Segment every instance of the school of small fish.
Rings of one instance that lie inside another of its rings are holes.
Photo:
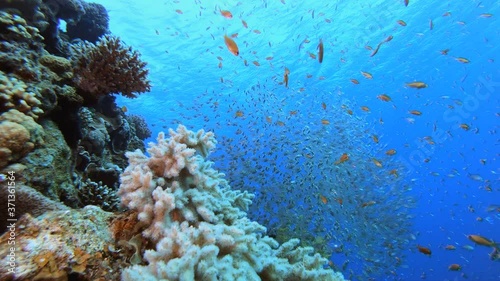
[[[373,103],[360,103],[347,98],[341,87],[325,90],[311,82],[331,79],[334,74],[321,72],[321,68],[329,64],[352,64],[346,50],[339,50],[331,36],[324,34],[302,34],[282,44],[290,44],[291,52],[284,54],[273,52],[274,43],[265,28],[257,29],[251,13],[241,12],[237,7],[202,8],[200,13],[210,10],[213,26],[207,27],[208,37],[219,46],[205,51],[214,57],[214,67],[206,66],[208,70],[227,74],[216,79],[220,81],[220,88],[193,94],[189,105],[179,103],[174,111],[177,117],[173,123],[202,124],[204,128],[215,132],[219,143],[211,158],[233,186],[257,194],[249,211],[251,217],[268,228],[268,234],[281,242],[298,236],[304,245],[311,246],[332,260],[329,266],[343,272],[346,278],[353,280],[368,280],[373,276],[396,276],[398,267],[411,267],[408,255],[417,255],[432,259],[439,252],[475,251],[474,247],[466,243],[491,248],[490,261],[500,260],[499,236],[494,239],[474,233],[433,244],[418,242],[422,234],[412,228],[413,210],[419,202],[412,194],[413,180],[408,181],[409,170],[398,160],[403,151],[389,146],[390,136],[380,135],[370,121],[375,112]],[[385,91],[374,88],[372,96],[377,104],[395,110],[402,106],[403,92],[413,94],[419,99],[437,83],[409,75],[406,81],[391,81],[400,84],[398,91]],[[400,38],[394,30],[405,30],[416,24],[409,19],[397,18],[391,21],[396,26],[389,33],[356,46],[366,53],[366,59],[374,64],[382,52],[398,52],[390,49]],[[365,65],[355,73],[345,74],[336,81],[357,89],[368,83],[384,79],[380,72]],[[445,44],[432,55],[448,59],[460,68],[474,63],[459,52],[459,46],[453,48]],[[496,190],[484,175],[454,170],[446,174],[441,171],[430,171],[432,176],[452,178],[465,174],[489,193]],[[409,107],[400,109],[405,113],[403,124],[407,127],[419,122],[429,114],[424,103],[414,103]],[[258,83],[237,87],[236,79],[248,69],[255,69],[260,79]],[[334,16],[326,11],[309,10],[303,15],[327,25],[335,22]],[[467,271],[467,262],[457,256],[457,262],[439,265],[445,270],[463,272]],[[438,103],[445,103],[444,110],[453,110],[463,107],[463,101],[443,95]],[[437,147],[436,140],[430,134],[418,137],[417,145]],[[453,125],[462,132],[477,133],[477,128],[469,121]],[[438,31],[441,20],[431,19],[424,24],[427,30]],[[492,205],[488,212],[500,217],[500,206]],[[479,215],[474,219],[479,223],[486,221],[489,216]],[[429,125],[431,132],[441,130],[435,122]],[[494,14],[482,13],[477,17],[484,19],[492,18]],[[387,119],[376,116],[377,124],[382,126]],[[308,70],[302,77],[297,69],[299,65]],[[421,158],[421,163],[433,162],[432,156]],[[451,139],[456,131],[447,130],[444,134]],[[452,17],[450,11],[443,11],[442,18]],[[402,0],[404,6],[410,8],[413,2]],[[297,64],[290,63],[289,56],[296,56]],[[490,159],[480,158],[481,165],[486,165]],[[187,12],[176,9],[178,16],[184,16]],[[260,40],[260,45],[254,46],[251,40]],[[270,70],[274,75],[260,77]],[[353,270],[352,264],[357,264],[358,270]],[[289,1],[281,0],[283,6]]]

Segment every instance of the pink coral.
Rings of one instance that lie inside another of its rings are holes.
[[[140,54],[130,48],[125,46],[118,37],[109,36],[105,36],[95,45],[91,43],[80,44],[75,46],[73,59],[76,64],[74,72],[79,89],[95,98],[101,95],[116,93],[120,93],[125,96],[131,98],[135,98],[137,93],[147,92],[150,91],[150,83],[147,79],[148,71],[146,68],[146,63],[140,60]]]

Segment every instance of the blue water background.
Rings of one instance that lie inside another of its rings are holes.
[[[396,276],[377,277],[377,280],[419,280],[424,277],[428,280],[500,280],[500,262],[489,261],[489,248],[473,245],[465,235],[476,233],[500,242],[500,212],[488,212],[486,208],[492,204],[500,205],[498,128],[499,124],[500,61],[500,1],[437,1],[411,0],[408,8],[400,0],[382,1],[284,1],[188,1],[164,1],[148,0],[134,1],[98,0],[109,9],[112,32],[142,53],[142,58],[147,61],[153,86],[152,91],[135,99],[118,98],[119,106],[126,105],[130,114],[144,115],[153,132],[152,142],[157,133],[180,122],[192,129],[214,129],[218,139],[236,137],[232,129],[214,123],[234,121],[236,109],[286,107],[285,111],[301,108],[304,104],[317,102],[312,91],[349,105],[362,123],[352,131],[367,129],[376,131],[383,147],[397,149],[396,161],[402,161],[409,171],[404,176],[417,200],[413,229],[414,241],[410,237],[404,266],[398,268]],[[264,101],[250,98],[253,86],[271,93],[284,103],[270,105]],[[240,56],[233,56],[224,45],[223,34],[239,33],[236,41],[240,48]],[[225,110],[215,117],[210,96],[233,101],[232,105],[221,105]],[[324,62],[320,64],[309,56],[308,52],[315,54],[320,38],[325,44]],[[383,45],[374,57],[364,46],[375,46],[390,35],[395,39]],[[280,85],[285,67],[291,69],[289,89]],[[421,90],[406,87],[405,82],[424,81],[429,87]],[[433,252],[431,258],[416,251],[416,244],[430,247]],[[233,19],[226,19],[219,14],[219,8],[233,12]],[[452,262],[463,265],[462,271],[454,272],[447,270]],[[380,101],[376,95],[387,93],[393,100],[388,103]],[[359,71],[371,72],[373,80],[365,79]],[[456,245],[456,251],[444,251],[444,245]],[[457,61],[458,56],[471,60],[467,65]],[[410,115],[409,110],[421,110],[422,116]],[[425,136],[431,136],[436,144],[428,145]],[[369,114],[359,109],[362,105],[370,107]],[[460,128],[461,123],[471,127],[467,131]],[[494,14],[491,18],[480,17],[484,13]],[[408,26],[398,25],[397,20],[404,20]],[[463,245],[472,245],[474,250],[463,249]],[[449,49],[448,55],[440,54],[443,49]],[[260,62],[260,68],[251,63],[255,60]],[[244,28],[241,19],[248,23],[248,29]],[[248,130],[255,130],[255,126],[249,123]],[[217,55],[223,59],[220,69]],[[356,79],[361,83],[353,84],[349,79]],[[366,145],[372,145],[368,135]],[[302,43],[307,38],[312,42]]]

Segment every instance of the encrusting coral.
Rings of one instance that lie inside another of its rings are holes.
[[[77,86],[88,96],[95,99],[103,95],[120,93],[124,96],[131,98],[135,98],[137,93],[141,93],[150,91],[150,83],[147,79],[148,71],[145,62],[141,61],[139,53],[124,45],[118,37],[110,36],[104,36],[95,45],[88,42],[75,45],[73,49],[73,59],[75,66],[74,72]]]
[[[139,223],[143,228],[142,236],[153,244],[155,249],[145,251],[144,257],[149,265],[135,265],[122,271],[122,280],[344,280],[341,274],[324,267],[329,262],[318,254],[313,254],[313,249],[309,247],[299,247],[298,239],[293,239],[281,245],[274,239],[265,235],[266,231],[265,227],[248,219],[245,213],[254,195],[236,190],[232,190],[222,174],[211,168],[212,163],[205,159],[214,148],[216,143],[213,133],[201,130],[195,133],[180,125],[176,131],[169,130],[170,139],[160,132],[156,144],[150,144],[148,157],[139,150],[127,153],[129,165],[121,176],[121,184],[119,192],[123,204],[133,211],[138,212]]]

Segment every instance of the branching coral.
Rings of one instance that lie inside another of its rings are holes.
[[[124,96],[131,98],[135,98],[137,93],[141,93],[150,91],[150,83],[147,79],[148,71],[146,68],[146,63],[140,60],[140,54],[130,48],[125,46],[118,37],[108,36],[104,36],[96,45],[89,43],[82,43],[74,46],[73,51],[73,60],[75,64],[75,69],[74,71],[77,85],[84,93],[95,99],[102,95],[120,93]]]
[[[122,280],[344,280],[342,275],[324,267],[328,261],[318,254],[313,254],[313,249],[309,247],[299,247],[299,240],[293,239],[281,245],[271,237],[265,236],[266,228],[259,224],[248,219],[245,213],[254,195],[231,189],[222,174],[211,168],[211,162],[204,160],[216,144],[213,133],[201,130],[196,133],[189,131],[183,126],[179,126],[177,131],[169,130],[170,138],[166,138],[162,132],[158,137],[158,144],[150,144],[149,157],[138,151],[126,153],[130,164],[122,174],[119,194],[124,204],[133,211],[138,212],[138,220],[144,226],[143,236],[155,246],[155,250],[146,250],[144,256],[149,265],[135,265],[125,270],[122,275]]]

